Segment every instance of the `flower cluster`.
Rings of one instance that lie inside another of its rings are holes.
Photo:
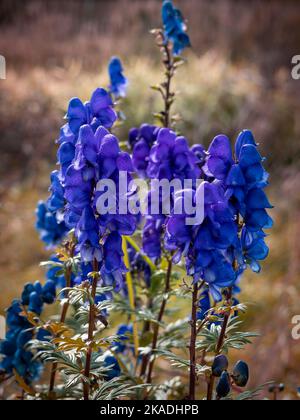
[[[135,171],[141,176],[139,177],[146,178],[150,152],[153,145],[157,139],[157,136],[159,131],[159,127],[147,124],[142,124],[140,128],[132,128],[129,133],[129,145],[133,152],[132,155],[132,160]]]
[[[126,77],[124,76],[123,71],[122,63],[118,57],[112,57],[109,63],[108,69],[110,78],[110,84],[109,89],[110,91],[116,98],[121,97],[125,97],[128,85],[128,81]]]
[[[204,220],[200,225],[186,226],[184,215],[173,214],[168,218],[167,227],[166,242],[169,249],[178,250],[176,258],[180,259],[182,255],[186,257],[186,261],[188,273],[193,276],[195,281],[202,279],[207,283],[215,300],[220,300],[222,287],[235,287],[240,275],[245,269],[248,262],[254,271],[259,271],[260,267],[257,260],[263,260],[268,253],[264,239],[265,235],[262,229],[272,227],[272,222],[265,209],[271,207],[263,189],[267,184],[268,176],[262,165],[263,160],[258,151],[257,146],[252,135],[249,131],[244,131],[239,136],[236,143],[236,160],[233,159],[230,142],[226,136],[217,136],[209,147],[205,164],[202,168],[207,180],[202,183],[194,193],[195,204],[201,200],[197,201],[197,197],[204,197]]]
[[[155,131],[156,140],[149,151],[147,151],[148,156],[143,169],[149,179],[154,179],[161,180],[165,179],[169,181],[176,180],[180,181],[183,189],[183,184],[184,180],[190,180],[195,181],[202,175],[201,166],[204,162],[196,155],[203,146],[196,146],[190,148],[186,139],[181,136],[177,136],[175,132],[167,128],[162,128]],[[158,258],[161,254],[161,239],[163,232],[163,228],[166,221],[166,216],[163,202],[160,195],[158,206],[160,213],[156,215],[152,214],[147,216],[143,232],[143,248],[146,254],[151,258]],[[148,199],[151,202],[151,190]],[[138,146],[140,142],[144,142],[143,139],[135,145]],[[134,149],[133,157],[135,155],[136,149]],[[173,200],[173,194],[172,192],[171,203]]]
[[[49,248],[54,246],[60,243],[68,231],[67,227],[63,220],[61,220],[57,217],[57,213],[49,208],[48,204],[42,201],[41,200],[38,204],[36,211],[36,228],[39,233],[41,239]]]
[[[239,260],[241,264],[248,263],[254,272],[260,272],[260,266],[259,261],[265,259],[268,254],[268,248],[264,240],[266,235],[263,231],[272,227],[273,222],[266,210],[272,207],[263,189],[268,185],[268,175],[263,166],[263,161],[252,133],[248,130],[244,130],[240,134],[237,139],[235,146],[235,159],[232,155],[230,140],[225,136],[221,135],[216,137],[213,141],[208,151],[208,158],[204,170],[207,176],[211,176],[218,180],[222,183],[225,193],[233,214],[241,216],[243,223],[243,227],[241,235],[240,251]]]
[[[186,25],[184,19],[180,10],[175,8],[171,0],[164,0],[162,8],[162,19],[165,33],[165,37],[167,41],[171,41],[173,44],[173,53],[178,56],[185,48],[190,47],[190,40],[186,32]]]
[[[78,98],[74,98],[70,101],[67,114],[68,122],[62,127],[59,141],[58,160],[61,169],[52,173],[50,190],[51,194],[48,203],[63,215],[63,220],[69,229],[75,229],[75,233],[78,243],[77,249],[80,253],[82,261],[87,264],[95,260],[102,264],[101,272],[103,281],[107,284],[116,284],[117,289],[122,288],[123,275],[126,271],[123,261],[122,240],[121,235],[131,235],[135,230],[138,221],[137,217],[120,214],[119,208],[120,204],[117,199],[119,191],[119,177],[120,171],[126,171],[129,175],[127,180],[129,185],[130,179],[130,172],[134,172],[130,156],[120,150],[118,139],[108,131],[116,120],[116,115],[110,95],[103,89],[96,89],[91,98],[90,102],[83,104]],[[117,207],[114,213],[100,214],[97,210],[97,204],[100,199],[103,203],[110,191],[98,189],[98,183],[104,179],[110,179],[117,188],[113,193],[117,202]]]
[[[0,365],[0,369],[11,374],[14,370],[28,383],[38,378],[41,372],[42,366],[40,362],[33,359],[33,355],[27,348],[28,343],[35,337],[34,328],[25,315],[25,310],[40,315],[43,309],[45,303],[50,304],[54,302],[56,295],[55,283],[49,279],[43,287],[38,281],[34,284],[26,284],[20,300],[14,300],[7,311],[7,319],[6,319],[8,330],[6,334],[6,338],[0,342],[0,352],[2,359]],[[39,329],[36,336],[37,340],[45,341],[50,334],[43,329]]]

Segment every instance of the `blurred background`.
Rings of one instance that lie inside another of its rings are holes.
[[[262,148],[271,177],[270,195],[275,208],[272,213],[276,224],[269,239],[270,255],[260,275],[247,275],[242,284],[243,292],[242,300],[250,304],[244,327],[261,333],[254,346],[247,348],[243,358],[252,364],[252,386],[271,380],[287,383],[286,398],[296,397],[295,388],[300,385],[300,341],[291,339],[292,317],[300,314],[300,198],[299,194],[300,172],[300,82],[291,78],[291,58],[300,53],[300,1],[289,0],[175,0],[188,20],[192,49],[185,54],[189,62],[180,69],[176,82],[176,88],[179,92],[176,106],[181,112],[183,119],[178,128],[186,135],[190,142],[208,144],[216,134],[225,133],[234,139],[242,128],[251,128]],[[111,55],[118,55],[124,63],[126,74],[130,81],[130,89],[123,108],[127,117],[125,124],[117,130],[121,141],[127,140],[129,127],[153,121],[152,112],[161,110],[160,98],[148,88],[161,80],[162,72],[159,53],[149,32],[151,28],[160,26],[160,0],[56,0],[48,1],[26,0],[0,0],[0,54],[6,57],[8,79],[0,81],[0,278],[1,285],[0,315],[12,299],[18,296],[25,282],[43,278],[43,271],[37,264],[49,255],[39,240],[34,228],[34,211],[37,201],[47,197],[50,171],[54,170],[56,159],[56,140],[69,99],[75,95],[86,101],[95,87],[108,85],[107,63]]]

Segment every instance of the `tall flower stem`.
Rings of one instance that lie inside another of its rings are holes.
[[[90,386],[90,372],[92,356],[93,346],[93,342],[95,326],[95,304],[94,304],[96,293],[97,286],[99,278],[98,269],[98,262],[95,260],[93,264],[94,274],[92,282],[91,296],[89,316],[88,337],[88,347],[86,357],[86,362],[84,372],[85,379],[83,383],[83,390],[84,400],[89,400]]]
[[[190,347],[189,345],[190,357],[190,370],[189,391],[189,400],[195,400],[196,375],[196,349],[197,327],[197,316],[198,294],[198,285],[196,282],[193,287],[192,300],[192,307],[191,326]]]
[[[161,322],[163,318],[168,298],[168,294],[170,291],[171,285],[172,263],[172,259],[169,259],[168,264],[164,294],[157,320],[157,322],[154,327],[154,331],[151,350],[151,354],[153,358],[154,359],[150,362],[147,379],[147,383],[151,383],[152,381],[152,374],[155,362],[154,352],[155,352],[157,346],[159,331],[159,325]]]
[[[169,127],[171,122],[170,115],[171,107],[174,101],[174,93],[171,92],[171,84],[175,71],[173,56],[169,42],[166,42],[164,34],[162,30],[156,31],[158,41],[158,45],[161,49],[163,56],[163,62],[165,69],[166,80],[160,85],[159,90],[162,96],[164,103],[164,110],[161,114],[163,118],[162,121],[165,128]],[[149,365],[147,380],[148,384],[152,382],[152,375],[155,362],[155,358],[153,354],[157,346],[159,330],[159,325],[163,318],[168,298],[168,294],[170,290],[170,284],[172,269],[172,260],[169,258],[164,292],[165,294],[160,309],[157,320],[157,324],[155,324],[151,350],[150,354],[143,357],[141,368],[141,375],[143,376],[146,372],[151,355],[153,358]],[[144,327],[144,331],[147,332],[151,326],[147,322]],[[152,300],[148,304],[152,306]]]
[[[165,94],[166,98],[165,99],[165,109],[164,113],[165,121],[165,127],[169,127],[170,123],[170,111],[172,103],[173,102],[171,96],[171,84],[172,78],[174,74],[173,61],[169,46],[167,44],[164,49],[165,50],[166,58],[165,62],[166,70]]]
[[[174,99],[175,94],[171,92],[171,85],[172,79],[175,73],[175,68],[173,56],[171,48],[170,43],[166,41],[164,34],[162,30],[157,32],[158,42],[158,46],[161,48],[163,56],[163,62],[165,69],[165,74],[166,78],[164,82],[160,86],[159,90],[163,98],[164,102],[164,110],[162,113],[162,120],[164,127],[170,127],[170,112]]]
[[[216,349],[216,355],[219,355],[222,349],[226,335],[228,324],[230,318],[231,312],[229,309],[224,315],[222,326],[221,330]],[[214,387],[215,377],[211,374],[208,384],[207,396],[207,400],[212,400]],[[229,288],[228,294],[227,297],[227,304],[230,309],[231,306],[232,292],[232,288]]]
[[[52,394],[55,386],[56,376],[58,365],[58,363],[53,363],[51,367],[50,377],[49,392],[49,398],[51,398],[51,394]],[[67,313],[69,307],[68,292],[66,292],[66,299],[63,305],[60,318],[60,323],[62,324],[64,323],[66,319]],[[68,290],[71,286],[72,268],[69,264],[66,268],[65,278],[66,282],[66,287]],[[69,257],[72,258],[74,257],[75,245],[72,241],[66,245],[67,250],[70,245],[69,252]]]

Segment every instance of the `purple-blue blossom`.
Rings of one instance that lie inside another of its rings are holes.
[[[121,61],[118,57],[112,57],[109,63],[108,68],[109,75],[110,79],[110,84],[109,89],[112,94],[116,97],[125,97],[128,85],[128,81],[126,77],[124,76],[124,72],[123,67]]]
[[[173,42],[173,53],[178,56],[185,48],[190,47],[190,40],[186,32],[187,28],[180,10],[174,7],[172,0],[164,0],[162,8],[162,18],[166,40]]]

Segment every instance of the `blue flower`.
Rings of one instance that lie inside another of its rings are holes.
[[[190,148],[186,139],[181,136],[177,136],[174,132],[167,128],[161,128],[158,133],[157,140],[151,149],[149,157],[149,164],[147,170],[147,174],[150,179],[166,179],[170,180],[177,179],[181,180],[190,179],[197,179],[201,176],[201,171],[198,165],[198,160],[196,156]]]
[[[272,218],[268,215],[267,210],[273,208],[268,199],[264,190],[268,183],[268,175],[263,166],[263,159],[258,150],[258,146],[251,131],[245,130],[239,134],[235,144],[235,159],[233,159],[233,154],[231,148],[230,141],[226,136],[222,135],[217,136],[211,143],[203,170],[206,175],[210,180],[217,179],[223,189],[230,208],[233,215],[243,223],[244,227],[241,234],[237,239],[234,246],[240,269],[243,270],[248,263],[252,270],[256,272],[260,272],[260,265],[258,261],[266,258],[268,254],[268,248],[264,241],[265,235],[263,230],[271,228],[273,224]]]
[[[53,303],[56,296],[56,290],[54,282],[48,280],[44,286],[38,282],[31,284],[26,284],[22,293],[21,300],[14,300],[11,305],[7,310],[6,321],[8,328],[5,339],[0,341],[0,353],[2,357],[0,364],[0,369],[10,374],[15,370],[24,379],[27,384],[39,378],[42,368],[41,363],[33,359],[33,354],[27,348],[28,343],[34,338],[35,332],[30,322],[22,314],[24,310],[33,312],[39,316],[42,312],[44,303]],[[37,339],[44,341],[49,338],[49,333],[44,330],[38,330]]]
[[[104,376],[106,380],[111,380],[121,375],[121,369],[117,360],[115,357],[111,356],[107,355],[109,356],[106,356],[103,362],[103,366],[108,369]]]
[[[79,247],[82,258],[84,262],[91,262],[96,259],[98,262],[102,260],[102,252],[99,241],[99,226],[95,218],[94,213],[92,208],[88,206],[83,210],[82,215],[76,227],[75,233],[78,240]]]
[[[119,327],[117,332],[116,334],[118,337],[118,341],[117,341],[112,344],[116,353],[124,353],[126,349],[130,348],[129,347],[129,343],[130,337],[133,333],[133,329],[132,325],[128,325],[124,324]]]
[[[93,93],[89,102],[84,103],[78,98],[74,98],[70,100],[66,117],[68,120],[69,128],[73,134],[78,135],[81,126],[87,124],[91,125],[95,131],[99,126],[103,126],[107,128],[111,128],[117,118],[117,115],[113,108],[113,104],[109,94],[104,88],[97,88]]]
[[[143,250],[148,257],[158,259],[161,255],[161,241],[163,230],[163,225],[165,221],[165,217],[147,216],[145,225],[143,229]]]
[[[101,275],[103,280],[105,284],[110,285],[114,285],[116,291],[120,291],[124,285],[124,280],[123,276],[127,271],[126,267],[123,261],[122,238],[120,234],[116,231],[109,234],[109,235],[105,240],[103,247],[103,264],[101,270]]]
[[[64,237],[68,231],[68,230],[64,222],[57,219],[55,211],[54,213],[49,210],[46,203],[42,201],[40,201],[36,210],[36,218],[37,216],[36,224],[36,228],[39,232],[41,240],[49,247],[54,246],[61,242]]]
[[[174,255],[177,263],[182,256],[186,257],[186,262],[188,274],[194,277],[194,281],[204,280],[209,287],[210,292],[216,301],[221,300],[221,290],[225,287],[233,287],[237,280],[238,276],[233,267],[234,257],[232,250],[237,240],[237,227],[225,197],[222,187],[217,184],[204,181],[198,188],[194,196],[195,200],[199,196],[204,198],[204,221],[200,224],[187,227],[184,215],[173,214],[168,218],[166,226],[166,241],[167,245],[173,245],[174,249],[178,248],[178,252]]]
[[[128,84],[128,82],[123,73],[123,69],[122,64],[119,58],[117,57],[112,57],[109,63],[108,69],[110,78],[110,84],[109,88],[112,94],[113,94],[117,97],[125,97],[126,95],[127,88]]]
[[[215,178],[221,180],[225,179],[234,162],[232,156],[231,144],[228,137],[224,135],[220,135],[214,138],[208,150],[208,155],[206,163],[203,169],[205,173],[208,177]]]
[[[63,209],[65,203],[64,194],[64,189],[60,179],[59,173],[60,172],[56,170],[51,173],[51,184],[49,189],[51,193],[51,194],[47,202],[47,207],[49,211],[53,213],[59,211]]]
[[[22,304],[28,306],[28,310],[37,314],[40,315],[42,311],[44,303],[51,304],[55,301],[56,295],[56,287],[55,282],[51,280],[47,280],[44,286],[38,281],[33,284],[27,283],[24,287],[22,294],[21,300]]]
[[[142,253],[136,252],[136,251],[133,247],[129,245],[128,247],[128,251],[130,263],[130,268],[133,276],[136,276],[139,281],[141,277],[142,276],[145,283],[147,287],[150,287],[151,279],[151,269],[141,254]]]
[[[259,261],[265,260],[269,253],[269,249],[265,242],[266,234],[261,230],[254,232],[249,231],[246,227],[244,227],[241,235],[242,251],[246,262],[250,267],[253,271],[258,273],[261,271],[261,267]]]
[[[133,151],[132,156],[132,160],[135,171],[143,178],[145,178],[147,174],[147,170],[149,161],[149,157],[151,149],[157,139],[158,131],[159,133],[160,128],[152,125],[147,124],[143,124],[139,129],[134,128],[130,130],[129,137],[129,144]]]
[[[173,44],[173,51],[175,55],[179,55],[186,47],[190,47],[190,41],[188,36],[186,33],[186,26],[182,14],[179,9],[175,8],[171,0],[164,0],[162,8],[162,19],[164,27],[166,41],[170,40]]]

